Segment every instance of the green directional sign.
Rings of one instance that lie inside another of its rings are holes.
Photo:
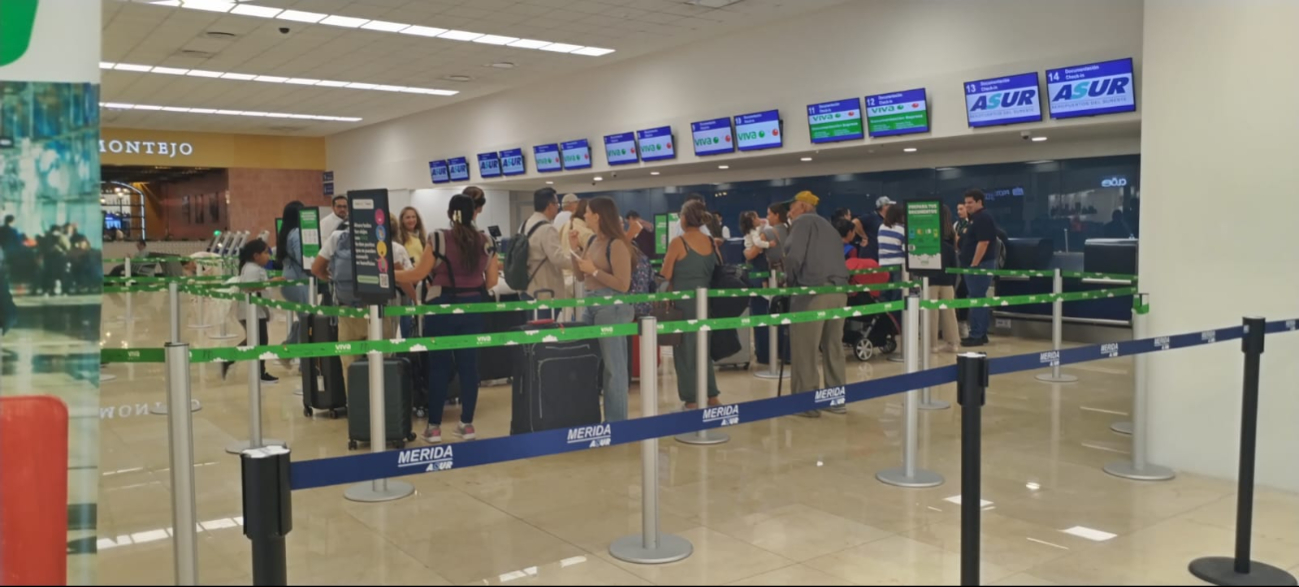
[[[0,5],[0,67],[8,65],[20,59],[26,52],[30,45],[39,0],[1,0]]]

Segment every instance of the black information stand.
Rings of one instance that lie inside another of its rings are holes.
[[[388,190],[383,189],[348,191],[348,201],[350,233],[353,246],[353,265],[357,297],[366,305],[384,305],[394,296],[395,272],[392,247],[392,231],[393,221],[388,210]]]

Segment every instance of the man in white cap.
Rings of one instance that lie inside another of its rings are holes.
[[[860,218],[866,235],[866,240],[861,257],[879,261],[879,249],[878,236],[879,230],[883,223],[883,219],[888,210],[895,202],[886,196],[881,196],[875,201],[876,213],[867,215]]]
[[[552,222],[555,227],[564,227],[571,219],[572,215],[577,209],[579,202],[579,198],[576,194],[570,193],[563,196],[561,203],[561,210]]]

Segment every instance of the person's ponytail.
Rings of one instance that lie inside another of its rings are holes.
[[[451,221],[450,235],[460,254],[459,262],[465,271],[472,272],[477,268],[479,255],[486,254],[482,249],[482,236],[473,226],[476,205],[472,197],[461,194],[452,197],[448,209],[448,216]]]

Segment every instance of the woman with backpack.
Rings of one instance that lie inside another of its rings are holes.
[[[588,202],[585,217],[586,225],[594,227],[595,239],[582,256],[572,255],[572,269],[576,280],[586,283],[589,297],[624,295],[633,289],[633,275],[644,258],[623,230],[621,216],[614,201],[608,197],[597,197]],[[625,421],[628,417],[628,391],[629,381],[627,348],[628,342],[626,336],[599,338],[604,368],[603,381],[605,422]],[[628,324],[634,320],[634,306],[629,304],[597,306],[587,313],[587,321],[594,325]],[[569,239],[575,241],[580,237],[574,232]],[[574,247],[579,243],[571,242]]]
[[[661,275],[668,280],[672,291],[692,292],[700,287],[710,287],[716,266],[722,263],[713,240],[699,229],[709,223],[710,215],[702,201],[687,200],[680,213],[680,223],[683,233],[672,241],[664,258]],[[673,359],[676,370],[679,397],[686,410],[697,409],[701,398],[697,397],[696,376],[698,369],[707,369],[707,403],[711,406],[720,405],[719,392],[712,363],[697,365],[697,347],[700,337],[695,333],[682,334],[682,343],[673,349]],[[682,313],[682,319],[688,320],[697,318],[694,300],[678,306]]]
[[[496,286],[499,275],[499,264],[491,241],[474,227],[475,204],[473,198],[458,194],[450,199],[448,213],[453,228],[435,231],[429,235],[423,256],[413,269],[397,271],[395,275],[398,283],[414,284],[431,275],[431,287],[439,288],[439,293],[428,304],[458,304],[484,302],[487,290]],[[436,444],[442,442],[441,423],[450,383],[448,375],[454,364],[461,388],[462,414],[455,433],[466,441],[476,439],[476,433],[473,422],[479,391],[478,348],[428,352],[428,424],[422,436],[426,442]],[[480,334],[486,329],[482,313],[467,313],[425,316],[425,333],[431,337]]]

